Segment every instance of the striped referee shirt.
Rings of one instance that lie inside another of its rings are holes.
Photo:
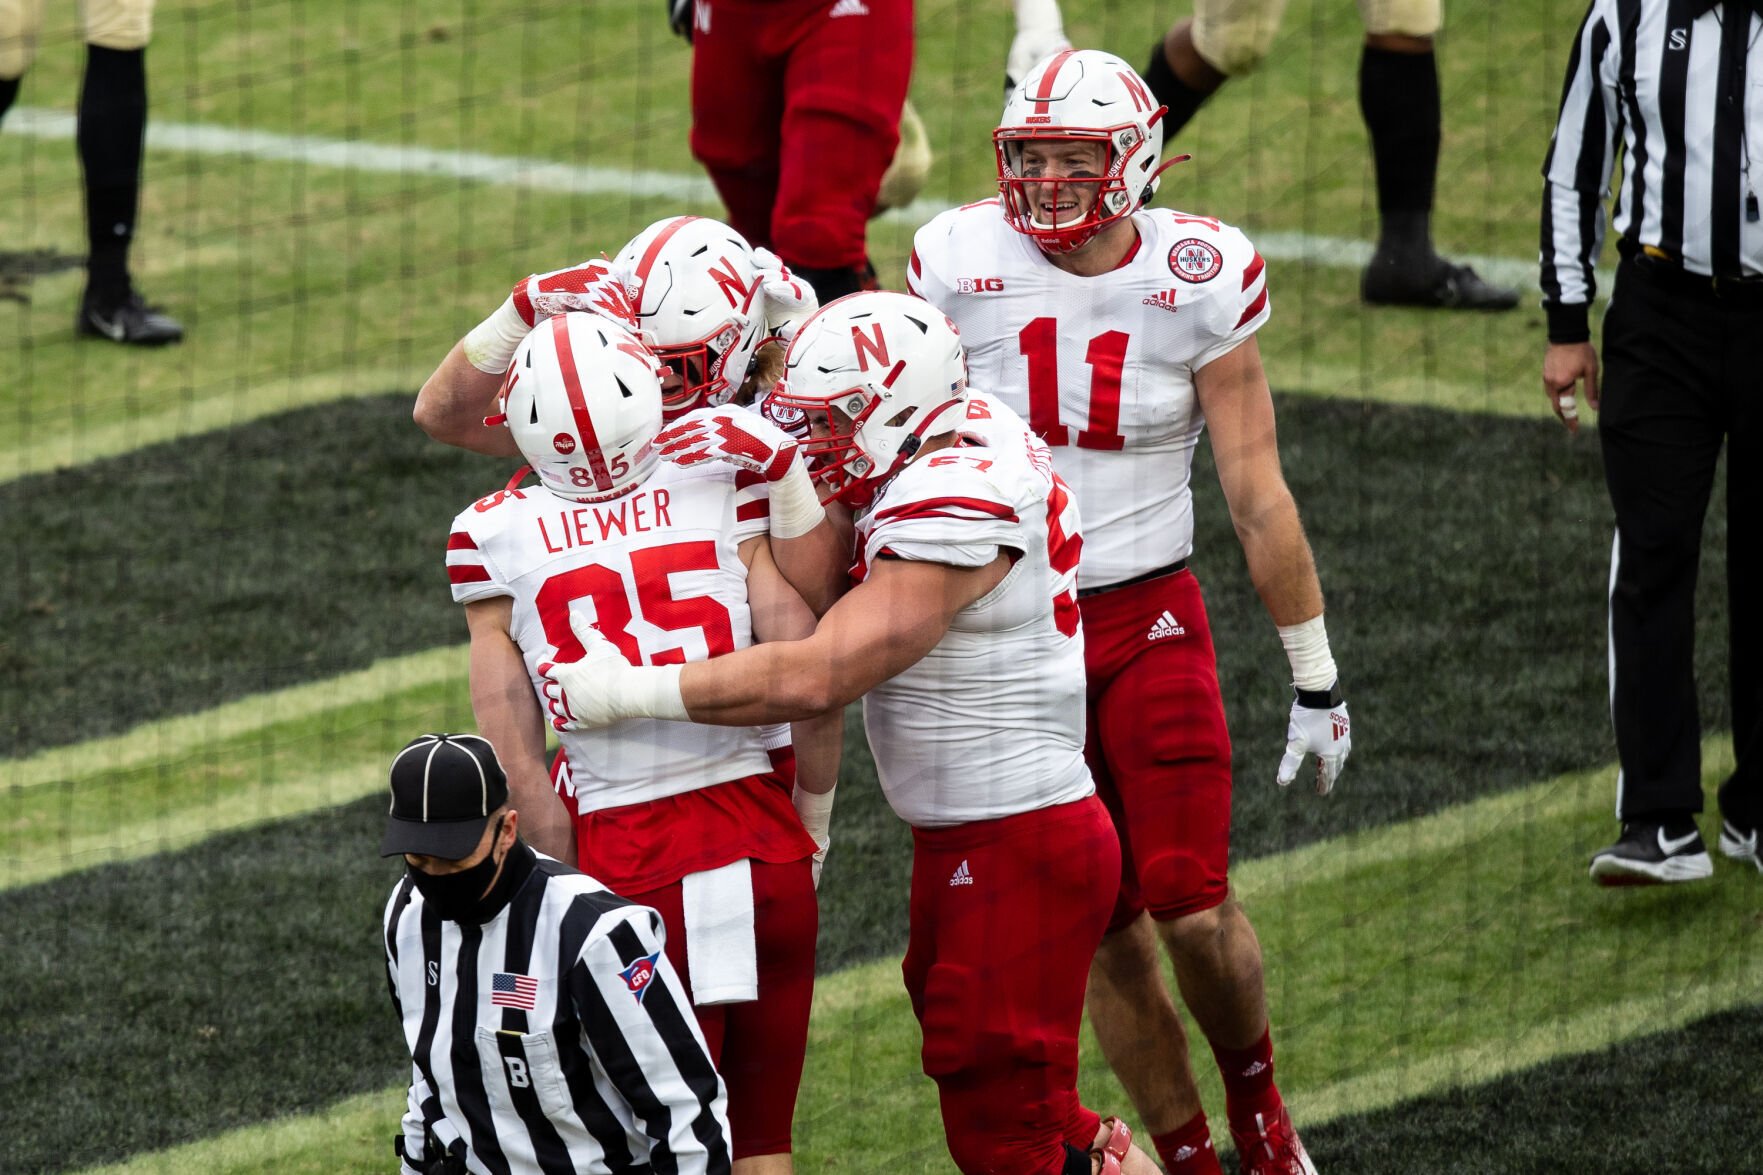
[[[1741,0],[1593,0],[1572,49],[1557,125],[1545,164],[1540,276],[1552,343],[1589,339],[1586,309],[1595,291],[1593,268],[1605,232],[1602,211],[1620,142],[1625,158],[1622,185],[1614,206],[1614,230],[1634,248],[1656,251],[1691,273],[1730,278],[1763,276],[1763,222],[1756,203],[1763,196],[1763,19]]]
[[[384,933],[389,985],[414,1065],[403,1127],[405,1154],[421,1162],[427,1147],[465,1141],[469,1171],[495,1175],[522,1173],[712,1175],[731,1171],[725,1094],[679,980],[663,952],[663,926],[656,912],[621,899],[590,878],[517,842],[515,866],[531,870],[505,908],[480,926],[441,920],[406,876],[396,886],[385,910]]]

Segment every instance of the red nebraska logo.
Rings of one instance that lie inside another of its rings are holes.
[[[558,453],[568,455],[573,452],[576,446],[576,440],[571,434],[560,432],[553,437],[553,444]]]
[[[1213,278],[1222,270],[1223,260],[1221,252],[1212,244],[1197,238],[1187,238],[1176,243],[1171,249],[1168,260],[1172,273],[1178,278],[1193,283],[1205,282]]]

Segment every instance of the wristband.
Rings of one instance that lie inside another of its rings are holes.
[[[792,802],[804,827],[817,846],[825,847],[830,841],[830,821],[836,784],[824,793],[813,793],[797,785],[792,792]]]
[[[1340,684],[1337,679],[1327,691],[1314,691],[1302,689],[1295,689],[1297,704],[1305,708],[1319,710],[1330,709],[1344,703],[1344,694]]]
[[[772,537],[781,540],[798,538],[814,530],[825,517],[825,511],[803,462],[798,456],[783,477],[769,485],[769,530]]]
[[[623,704],[619,708],[626,716],[681,721],[690,721],[683,697],[680,680],[683,665],[633,667],[623,678]]]
[[[1291,666],[1294,686],[1301,691],[1326,691],[1336,682],[1338,675],[1335,662],[1330,652],[1323,616],[1319,615],[1300,624],[1278,627],[1278,632]]]
[[[511,294],[500,307],[465,336],[461,344],[465,358],[480,372],[499,377],[505,374],[517,348],[531,329],[516,308]]]

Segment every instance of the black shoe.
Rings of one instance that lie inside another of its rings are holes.
[[[1718,844],[1721,852],[1726,857],[1743,862],[1748,862],[1763,873],[1763,856],[1759,849],[1759,827],[1733,811],[1727,802],[1727,795],[1733,781],[1730,777],[1719,789],[1719,808],[1722,815],[1722,829]]]
[[[83,298],[75,323],[76,334],[82,337],[97,337],[124,344],[143,345],[161,345],[181,341],[184,331],[179,323],[155,307],[147,305],[139,292],[131,288],[120,302],[106,305],[91,297]]]
[[[1712,864],[1704,843],[1692,820],[1686,817],[1667,823],[1650,820],[1624,821],[1619,841],[1593,855],[1589,874],[1602,886],[1652,885],[1698,880],[1712,876]]]
[[[1467,265],[1456,265],[1436,255],[1419,258],[1409,258],[1380,252],[1374,255],[1363,274],[1361,288],[1362,300],[1367,304],[1432,308],[1501,311],[1516,307],[1520,299],[1518,290],[1490,284]]]

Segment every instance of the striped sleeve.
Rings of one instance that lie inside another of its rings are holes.
[[[666,957],[660,916],[646,907],[627,906],[601,918],[568,971],[566,981],[587,1036],[587,1042],[608,1078],[627,1103],[650,1140],[649,1163],[653,1171],[698,1175],[728,1175],[732,1163],[724,1086],[710,1059],[684,987]]]
[[[462,604],[495,597],[512,595],[512,591],[502,580],[489,553],[472,527],[469,510],[455,519],[447,540],[445,560],[453,601]]]
[[[1211,281],[1205,311],[1210,337],[1191,361],[1191,369],[1197,370],[1234,350],[1257,332],[1270,316],[1271,306],[1268,290],[1266,264],[1258,251],[1241,231],[1222,225],[1216,239],[1221,248],[1224,271]]]
[[[974,569],[988,565],[1004,550],[1025,551],[1028,540],[1020,517],[1010,498],[988,474],[988,449],[978,447],[937,453],[894,481],[866,523],[866,564],[884,556]]]
[[[735,517],[733,537],[737,544],[755,536],[768,533],[770,521],[769,484],[761,473],[739,467],[732,469],[735,494]]]
[[[1607,199],[1623,122],[1617,88],[1620,48],[1613,34],[1616,24],[1610,0],[1593,0],[1573,44],[1556,125],[1543,167],[1544,185],[1541,222],[1540,279],[1551,342],[1581,342],[1589,339],[1587,308],[1595,292],[1594,266],[1606,231],[1602,204]]]

